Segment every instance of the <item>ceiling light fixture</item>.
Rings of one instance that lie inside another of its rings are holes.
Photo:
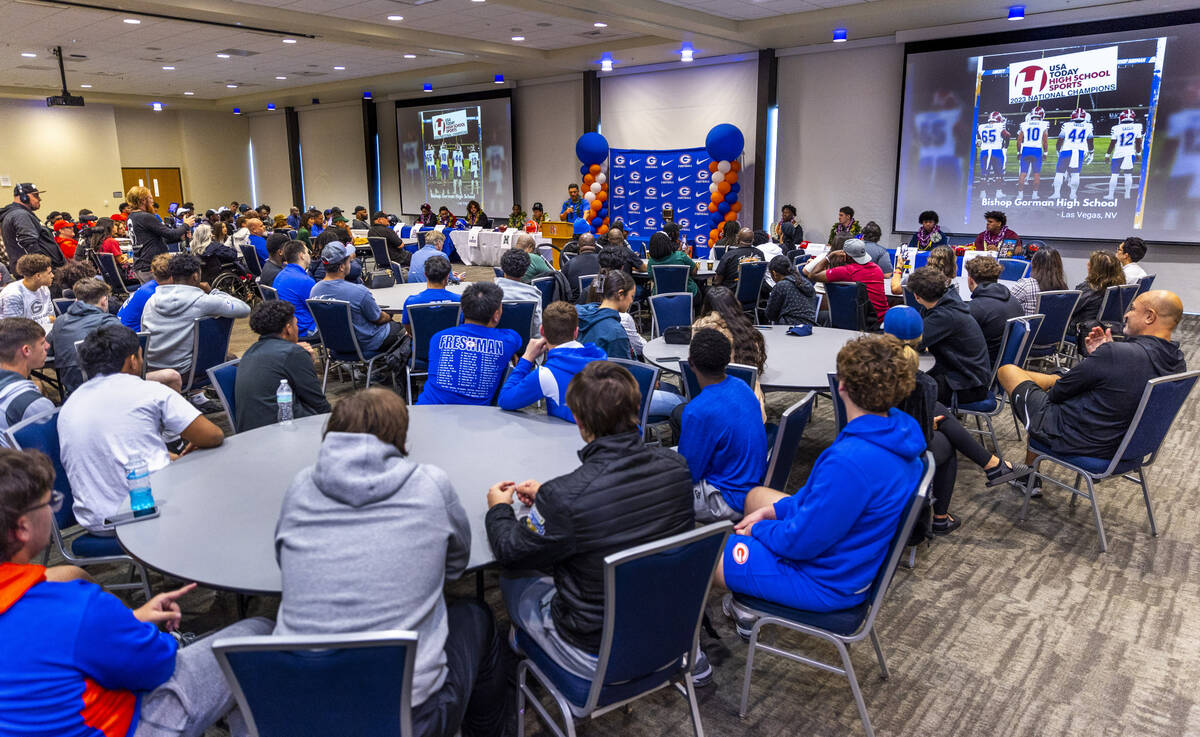
[[[388,15],[387,18],[388,21],[398,22],[404,20],[404,17],[400,15]]]
[[[222,59],[228,59],[232,57],[228,54],[224,53],[219,53],[215,56]]]
[[[167,65],[161,68],[165,71],[174,71],[176,67]]]
[[[602,71],[609,72],[613,71],[613,65],[614,61],[611,55],[606,52],[602,57],[600,61]]]
[[[235,107],[234,109],[233,107],[233,114],[235,115],[239,115],[242,113],[241,112],[240,108]]]
[[[425,83],[423,86],[423,90],[425,93],[429,93],[433,92],[433,85],[429,83]]]
[[[681,49],[681,62],[688,63],[692,62],[694,50],[690,44],[685,44]]]
[[[371,100],[372,98],[372,92],[368,91],[364,91],[362,95],[363,99],[366,100]]]
[[[152,102],[151,105],[153,111],[157,112],[161,112],[163,108],[163,103],[159,102]]]
[[[407,53],[402,56],[406,59],[414,59],[418,57],[415,54]]]
[[[1014,5],[1009,8],[1008,21],[1020,21],[1025,19],[1025,6],[1021,5]]]
[[[844,43],[847,39],[847,30],[843,28],[839,28],[833,30],[833,43]]]
[[[276,107],[274,103],[268,102],[266,108],[269,111],[275,111]]]
[[[25,58],[36,58],[37,54],[32,52],[23,52],[22,51],[21,56]]]
[[[298,40],[289,38],[284,38],[286,39],[282,39],[282,43],[289,44],[296,44]]]
[[[133,18],[127,18],[123,19],[124,24],[136,25],[140,24],[141,20]]]
[[[525,41],[525,37],[522,35],[515,35],[511,37],[511,40],[515,42],[521,42]]]
[[[276,76],[275,79],[278,80],[285,80],[288,78],[285,76]]]
[[[342,66],[338,65],[340,66],[335,66],[332,68],[336,71],[343,71],[347,68],[344,66]]]
[[[496,74],[494,77],[494,84],[504,84],[504,74]]]
[[[185,91],[183,94],[186,96],[193,96],[195,93],[192,91]]]
[[[604,28],[608,27],[608,24],[604,22],[600,22],[598,21],[593,24],[595,28]]]
[[[238,85],[236,84],[231,83],[226,85],[227,88],[234,89],[238,87]]]
[[[89,89],[92,88],[92,84],[81,84],[80,87],[85,89]]]
[[[472,2],[478,3],[482,3],[486,1],[484,0],[472,0]]]

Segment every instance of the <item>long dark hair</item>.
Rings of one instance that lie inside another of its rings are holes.
[[[93,251],[99,253],[104,240],[112,236],[115,230],[115,222],[109,218],[105,217],[99,219],[90,229],[87,240],[89,248]]]
[[[722,234],[716,245],[735,245],[740,225],[735,221],[728,221],[723,226]]]
[[[793,277],[799,280],[801,276],[799,271],[796,268],[793,260],[785,255],[781,254],[772,258],[769,264],[769,269],[772,273],[781,275],[777,282],[789,276]]]
[[[658,231],[652,235],[649,240],[648,251],[650,258],[661,261],[669,257],[675,249],[675,245],[668,234],[663,231]]]
[[[617,299],[621,292],[627,292],[636,288],[636,284],[631,276],[619,268],[612,268],[606,269],[602,268],[590,285],[586,302],[597,303],[610,299]]]
[[[1038,283],[1039,291],[1047,291],[1064,290],[1068,288],[1065,278],[1061,256],[1056,249],[1047,247],[1039,250],[1035,253],[1031,261],[1031,277]]]
[[[702,316],[715,312],[720,315],[733,337],[733,362],[756,366],[761,374],[765,365],[766,357],[765,339],[760,331],[756,329],[746,316],[741,304],[737,299],[732,290],[722,286],[709,288],[706,296]]]

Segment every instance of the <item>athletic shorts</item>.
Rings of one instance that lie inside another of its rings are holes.
[[[724,520],[737,521],[743,517],[742,512],[736,510],[728,503],[719,489],[702,479],[693,486],[693,503],[695,518],[698,523],[705,524]]]
[[[1044,445],[1048,443],[1046,436],[1042,431],[1042,422],[1050,402],[1047,392],[1039,387],[1035,382],[1027,380],[1015,387],[1010,396],[1013,413],[1031,435]]]
[[[754,537],[741,535],[731,535],[727,538],[723,554],[723,570],[725,585],[729,590],[805,611],[833,611],[849,608],[861,602],[865,596],[864,592],[847,597],[828,590],[811,579],[796,562],[781,558]]]
[[[987,150],[980,153],[980,169],[985,173],[999,175],[1004,173],[1006,154],[1000,150]]]
[[[1042,152],[1039,148],[1035,153],[1022,153],[1019,161],[1021,173],[1033,174],[1034,173],[1040,174],[1042,170],[1043,162]]]
[[[461,178],[463,174],[463,168],[461,167],[455,167],[454,170],[455,176]]]
[[[1110,172],[1114,174],[1124,171],[1125,172],[1131,172],[1133,168],[1134,156],[1126,156],[1119,159],[1115,158],[1111,160],[1111,165]]]
[[[1060,153],[1057,160],[1056,169],[1056,173],[1073,172],[1079,172],[1082,167],[1083,160],[1086,154],[1080,152],[1072,153]],[[1073,166],[1070,165],[1071,158],[1076,155],[1078,156],[1078,164]]]

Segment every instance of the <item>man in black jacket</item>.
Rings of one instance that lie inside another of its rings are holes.
[[[980,327],[953,287],[947,288],[945,275],[938,268],[926,266],[912,272],[907,284],[917,301],[926,309],[921,347],[931,353],[936,359],[936,364],[928,373],[939,383],[938,401],[950,407],[956,395],[959,403],[971,403],[986,398],[991,371],[986,341]]]
[[[668,449],[644,445],[637,427],[641,393],[627,369],[603,360],[588,364],[570,383],[565,399],[587,444],[579,453],[583,465],[571,473],[548,481],[500,482],[489,489],[486,525],[489,541],[498,562],[507,569],[518,571],[501,578],[501,588],[510,617],[518,632],[518,644],[527,637],[566,670],[589,680],[594,674],[603,626],[604,596],[603,557],[630,547],[690,530],[694,525],[691,475],[683,457]],[[511,504],[514,495],[530,508],[528,517],[519,521]],[[551,569],[554,577],[540,577],[528,569]]]
[[[350,226],[354,229],[368,229],[369,225],[367,221],[368,210],[365,206],[359,205],[354,208],[353,213],[354,220]],[[375,218],[377,221],[378,217]]]
[[[982,256],[966,262],[964,269],[967,273],[971,297],[968,306],[971,314],[979,325],[985,338],[991,366],[995,364],[1007,322],[1010,318],[1023,316],[1023,309],[1019,301],[1011,295],[1007,287],[997,282],[1004,269],[994,257]]]
[[[401,266],[407,266],[411,263],[412,254],[406,250],[402,240],[391,226],[388,215],[382,211],[377,211],[374,215],[373,222],[368,231],[368,237],[384,238],[387,244],[389,259],[394,263]]]
[[[574,256],[562,269],[562,272],[567,279],[571,289],[571,301],[577,301],[584,295],[580,295],[579,277],[598,274],[599,270],[599,264],[595,236],[590,233],[585,233],[578,238],[577,245],[578,255]]]
[[[155,205],[153,196],[148,188],[140,186],[130,188],[126,198],[132,208],[128,218],[128,230],[135,249],[134,270],[140,281],[145,282],[153,278],[151,263],[155,256],[168,252],[167,243],[178,243],[185,239],[194,221],[194,216],[190,213],[182,217],[183,225],[176,228],[168,228],[154,211]]]
[[[65,259],[50,230],[40,222],[34,212],[40,208],[40,191],[37,186],[31,183],[19,183],[14,188],[13,202],[0,211],[0,236],[4,242],[10,267],[14,270],[18,259],[26,254],[42,254],[50,258],[53,267],[57,268],[65,264]]]
[[[275,423],[277,419],[276,393],[281,381],[286,379],[293,394],[293,416],[297,418],[330,412],[330,407],[313,366],[312,349],[305,343],[298,343],[299,331],[293,304],[283,300],[269,300],[256,305],[249,318],[250,328],[261,337],[245,351],[238,365],[234,394],[236,418],[230,418],[238,433]]]

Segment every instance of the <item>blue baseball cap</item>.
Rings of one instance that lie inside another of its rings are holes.
[[[883,321],[883,331],[901,340],[911,340],[920,338],[923,333],[923,318],[917,310],[904,304],[889,308]]]

